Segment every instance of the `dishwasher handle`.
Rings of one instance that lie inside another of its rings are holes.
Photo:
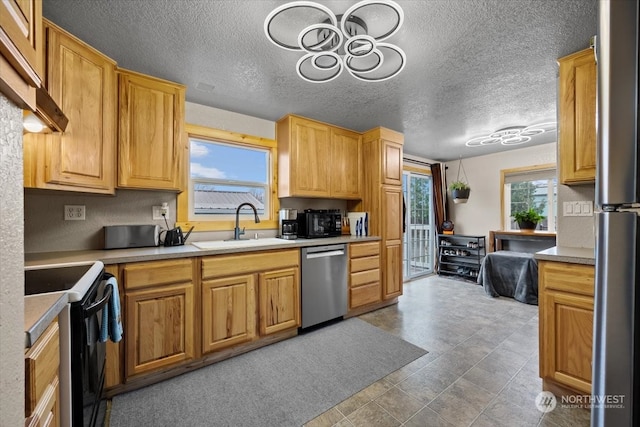
[[[303,251],[306,259],[324,258],[334,256],[342,256],[346,254],[346,250],[345,245],[328,245],[324,246],[305,248]]]

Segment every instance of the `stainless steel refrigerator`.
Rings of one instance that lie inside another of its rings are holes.
[[[591,420],[592,427],[603,426],[619,427],[640,425],[640,224],[638,219],[639,195],[638,86],[638,0],[599,0],[599,25],[596,44],[597,78],[597,157],[596,202],[599,211],[596,215],[596,269],[592,384],[593,388]]]

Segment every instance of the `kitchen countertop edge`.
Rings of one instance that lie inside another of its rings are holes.
[[[536,252],[534,256],[536,260],[572,263],[590,265],[595,265],[595,254],[593,248],[583,248],[560,246],[555,246],[542,251]]]
[[[65,291],[31,295],[24,296],[24,313],[25,335],[25,348],[30,348],[64,308],[68,302],[68,295]]]
[[[289,242],[255,247],[230,248],[218,249],[200,249],[189,244],[183,246],[167,247],[158,247],[100,250],[90,250],[55,252],[25,253],[25,267],[48,265],[57,265],[97,260],[101,261],[106,265],[124,263],[193,257],[273,250],[345,243],[353,243],[382,240],[379,236],[341,236],[330,238],[304,239],[297,239],[293,243]]]

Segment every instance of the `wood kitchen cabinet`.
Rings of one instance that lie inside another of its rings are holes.
[[[381,141],[382,157],[382,183],[388,185],[402,186],[402,165],[403,161],[402,159],[403,153],[402,148],[402,144],[384,139]]]
[[[330,196],[335,198],[348,199],[359,199],[361,196],[361,173],[362,167],[361,142],[361,138],[358,133],[339,128],[331,128],[331,154],[329,166],[329,170],[331,174],[330,181]]]
[[[115,194],[116,106],[116,85],[115,62],[47,20],[42,20],[46,38],[46,89],[69,119],[65,132],[46,134],[25,134],[23,138],[24,154],[24,187],[109,194]]]
[[[593,49],[589,48],[559,59],[559,80],[558,119],[559,175],[561,183],[567,185],[594,182],[596,169],[596,64]]]
[[[292,267],[278,270],[273,269],[258,274],[259,280],[259,330],[261,336],[272,334],[283,330],[300,327],[300,285],[299,268],[297,265]]]
[[[238,254],[203,257],[201,274],[202,278],[203,300],[202,312],[203,324],[203,353],[254,339],[258,328],[260,337],[300,326],[300,257],[298,249],[286,250],[266,251]],[[220,290],[215,301],[211,292],[216,289]]]
[[[359,133],[293,115],[288,115],[277,121],[276,130],[278,146],[278,197],[306,197],[354,199],[360,199],[361,173],[361,142]]]
[[[539,273],[540,375],[543,380],[543,389],[560,394],[591,394],[593,327],[594,288],[594,266],[550,261],[538,261]]]
[[[30,349],[25,352],[25,418],[25,426],[47,426],[56,427],[60,425],[59,379],[60,351],[59,334],[59,326],[57,320],[52,322]]]
[[[42,0],[5,0],[0,3],[0,46],[0,91],[21,108],[36,110],[36,88],[40,88],[43,72],[42,51],[43,47],[42,36]]]
[[[175,366],[194,358],[194,341],[195,331],[194,327],[195,309],[194,259],[179,259],[125,264],[123,268],[123,287],[125,291],[125,375],[127,379],[134,376]]]
[[[242,275],[212,279],[208,277],[203,277],[202,288],[202,353],[204,354],[245,342],[250,341],[256,337],[256,283],[254,274],[240,274]]]
[[[380,265],[380,241],[375,242],[355,243],[350,244],[349,251],[349,310],[366,305],[380,302],[382,297],[381,288]]]
[[[390,300],[402,294],[403,290],[402,257],[403,223],[402,166],[402,148],[404,140],[403,135],[394,131],[383,128],[375,128],[363,134],[363,159],[369,166],[363,170],[364,184],[363,198],[360,204],[352,206],[356,210],[369,212],[369,231],[371,235],[381,236],[382,300]]]
[[[119,119],[118,170],[118,188],[161,190],[180,190],[182,182],[180,175],[184,170],[182,163],[185,159],[184,122],[185,96],[185,86],[134,72],[120,69],[118,73],[118,115]]]
[[[107,391],[111,388],[122,384],[124,380],[124,339],[117,343],[107,339],[106,343],[105,378],[105,382],[104,386]],[[118,283],[121,310],[120,315],[122,324],[126,325],[126,319],[124,295],[125,295],[119,268],[117,264],[105,265],[105,272],[113,275],[116,279]]]

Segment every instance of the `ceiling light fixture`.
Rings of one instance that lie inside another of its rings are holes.
[[[488,135],[473,138],[466,142],[466,146],[471,147],[478,147],[496,144],[499,143],[503,145],[516,145],[525,143],[530,141],[532,136],[541,135],[539,134],[556,130],[557,126],[557,122],[550,122],[528,126],[514,126],[500,129]]]
[[[306,81],[314,83],[322,83],[334,80],[346,69],[356,79],[369,82],[378,82],[390,79],[400,73],[406,64],[406,56],[403,50],[397,46],[383,42],[398,32],[404,21],[404,12],[398,4],[390,0],[364,0],[353,5],[343,14],[337,15],[324,5],[309,1],[296,1],[277,7],[265,19],[264,30],[268,39],[276,45],[286,50],[307,52],[297,62],[296,69],[299,76]]]

